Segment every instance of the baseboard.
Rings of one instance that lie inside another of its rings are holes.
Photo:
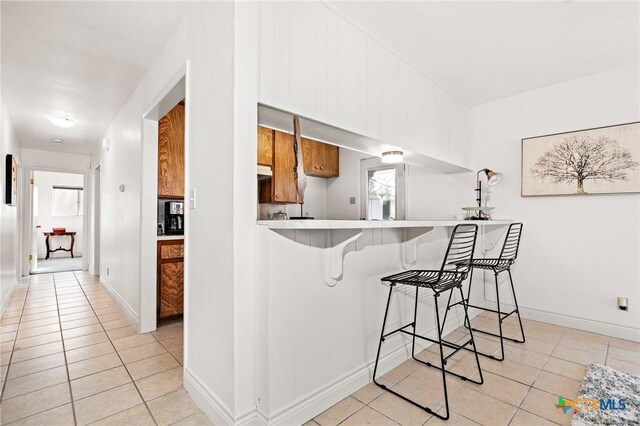
[[[116,302],[123,311],[131,323],[138,332],[140,331],[140,324],[139,315],[131,307],[111,286],[102,276],[98,279],[105,289],[109,294]]]
[[[251,424],[259,424],[280,425],[303,424],[317,415],[371,382],[373,368],[375,361],[373,360],[364,366],[357,368],[346,374],[332,383],[317,391],[306,395],[268,416],[260,411],[256,412],[261,418],[255,418]],[[410,345],[404,345],[382,357],[379,366],[380,375],[384,374],[397,366],[411,357]],[[447,334],[462,325],[462,315],[451,315],[445,326],[443,334]],[[436,331],[435,327],[429,330],[418,332],[431,337],[435,337]],[[420,350],[429,347],[430,343],[422,344],[416,343]]]
[[[5,298],[0,305],[0,319],[4,313],[5,313],[6,309],[12,298],[18,285],[18,279],[13,277],[13,281],[10,288],[5,297]]]
[[[519,310],[522,318],[538,321],[561,326],[600,334],[632,341],[640,342],[640,329],[636,328],[607,323],[590,319],[525,307],[520,306]],[[485,301],[485,305],[490,308],[496,309],[496,303],[491,301]],[[506,307],[510,310],[516,306],[501,302],[501,306]]]
[[[230,411],[207,387],[190,372],[188,368],[184,367],[183,372],[183,384],[190,397],[209,418],[214,425],[229,425],[234,424],[233,416]]]

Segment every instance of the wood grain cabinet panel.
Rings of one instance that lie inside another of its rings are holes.
[[[261,165],[268,166],[273,166],[273,148],[274,130],[260,126],[258,126],[258,141],[257,145],[258,149],[257,154],[257,163]]]
[[[161,263],[160,274],[162,278],[161,283],[160,312],[159,317],[164,318],[175,316],[183,314],[183,306],[184,296],[183,292],[184,286],[183,287],[184,262]]]
[[[303,153],[304,169],[306,174],[321,177],[339,177],[339,147],[316,141],[310,139],[302,138]]]
[[[158,124],[158,197],[171,198],[184,198],[184,192],[184,105],[178,104],[161,119]]]
[[[162,319],[181,316],[183,314],[184,300],[184,244],[182,240],[158,241],[157,260],[158,264],[157,273],[157,318]]]

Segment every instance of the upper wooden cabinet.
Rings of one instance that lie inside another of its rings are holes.
[[[170,111],[165,116],[160,119],[158,126],[158,197],[167,198],[184,198],[184,122],[185,116],[184,111],[184,105],[178,104]]]
[[[302,142],[304,169],[305,173],[309,175],[321,177],[339,177],[339,147],[304,138],[302,138]]]
[[[274,130],[272,162],[272,175],[271,179],[260,181],[259,198],[259,203],[281,203],[292,204],[299,203],[299,199],[296,186],[294,169],[295,163],[295,156],[293,148],[293,135]]]
[[[258,164],[271,166],[272,172],[272,178],[259,181],[259,203],[273,203],[294,204],[299,202],[294,170],[296,160],[293,145],[293,135],[286,133],[258,126]],[[339,147],[308,139],[302,137],[302,151],[305,173],[311,176],[324,177],[339,177]]]
[[[268,166],[273,166],[273,147],[274,131],[275,130],[259,126],[258,125],[257,163],[261,165]]]

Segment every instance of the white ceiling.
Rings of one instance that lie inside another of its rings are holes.
[[[1,43],[2,55],[2,96],[23,147],[81,153],[89,153],[93,151],[122,106],[158,54],[160,49],[183,15],[186,4],[177,2],[21,2],[1,1],[2,21]],[[70,129],[57,128],[45,117],[50,114],[68,114],[79,122]],[[63,146],[50,143],[51,138],[65,139]]]
[[[458,2],[332,1],[332,4],[413,63],[470,106],[639,61],[640,55],[640,10],[638,1],[626,2],[528,1],[506,2]]]

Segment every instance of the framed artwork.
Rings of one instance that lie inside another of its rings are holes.
[[[7,153],[6,159],[6,163],[5,190],[5,203],[8,205],[15,205],[17,201],[17,178],[18,168],[17,163],[13,155]]]
[[[522,139],[521,154],[521,196],[528,196],[607,194],[640,192],[640,122],[630,123],[582,130]]]

